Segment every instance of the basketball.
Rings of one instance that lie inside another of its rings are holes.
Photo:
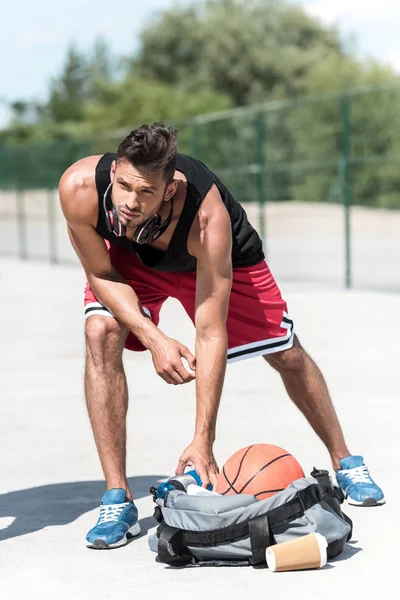
[[[254,495],[259,501],[267,498],[284,489],[295,480],[306,476],[297,460],[283,448],[268,444],[255,444],[244,448],[233,454],[224,465],[220,473],[215,491],[223,495],[244,494]]]

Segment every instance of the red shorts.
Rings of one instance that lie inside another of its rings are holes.
[[[233,362],[257,356],[285,350],[293,346],[293,322],[287,313],[287,305],[281,296],[280,291],[265,261],[261,262],[254,266],[234,269],[227,321],[228,345],[228,362]],[[195,301],[196,273],[165,273],[156,271],[144,266],[136,256],[114,246],[109,250],[114,268],[129,282],[138,297],[144,310],[150,317],[154,324],[158,325],[160,310],[167,297],[178,299],[194,323]],[[87,283],[85,293],[85,316],[99,315],[113,317],[112,313],[97,300]],[[125,348],[134,351],[142,351],[146,349],[131,332],[127,337]]]

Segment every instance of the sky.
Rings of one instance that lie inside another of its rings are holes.
[[[0,22],[0,54],[2,58],[2,85],[0,89],[0,127],[6,125],[9,115],[5,102],[20,99],[44,99],[52,76],[57,75],[64,61],[67,48],[72,41],[83,51],[91,47],[96,37],[102,36],[116,55],[129,55],[137,48],[139,32],[156,13],[174,4],[174,0],[116,0],[115,6],[107,0],[19,0],[15,4],[2,0],[2,18]],[[352,47],[362,56],[371,56],[391,65],[400,73],[400,0],[298,0],[291,0],[296,4],[302,5],[309,13],[317,17],[325,24],[336,24],[345,38],[351,40]],[[190,0],[175,0],[176,4],[190,3]]]
[[[323,23],[337,25],[344,36],[356,36],[355,48],[361,56],[370,56],[390,65],[400,74],[400,38],[399,34],[400,20],[400,0],[292,0],[296,3],[301,5],[311,14],[319,18]]]

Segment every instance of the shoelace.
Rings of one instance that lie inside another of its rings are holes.
[[[342,473],[346,474],[350,478],[353,483],[373,483],[369,474],[367,467],[363,464],[362,466],[346,470],[342,470]]]
[[[120,503],[122,504],[106,505],[100,505],[100,515],[98,525],[106,522],[118,521],[119,517],[121,513],[129,503]]]

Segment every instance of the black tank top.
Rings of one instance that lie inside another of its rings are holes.
[[[232,229],[232,258],[233,268],[245,267],[254,265],[261,261],[264,257],[261,240],[258,234],[248,221],[245,211],[215,174],[210,171],[202,162],[186,155],[178,154],[177,158],[176,169],[185,175],[187,182],[187,194],[181,214],[166,251],[164,252],[145,244],[141,245],[134,243],[124,236],[120,237],[109,231],[104,211],[104,197],[110,184],[110,170],[112,161],[117,157],[113,152],[103,155],[96,167],[96,184],[98,195],[98,219],[96,230],[102,237],[110,242],[136,254],[145,265],[157,271],[170,272],[192,272],[196,270],[196,258],[189,254],[187,247],[187,241],[192,224],[202,202],[213,184],[217,186],[231,219]],[[106,201],[107,210],[111,210],[111,194],[107,194]]]

